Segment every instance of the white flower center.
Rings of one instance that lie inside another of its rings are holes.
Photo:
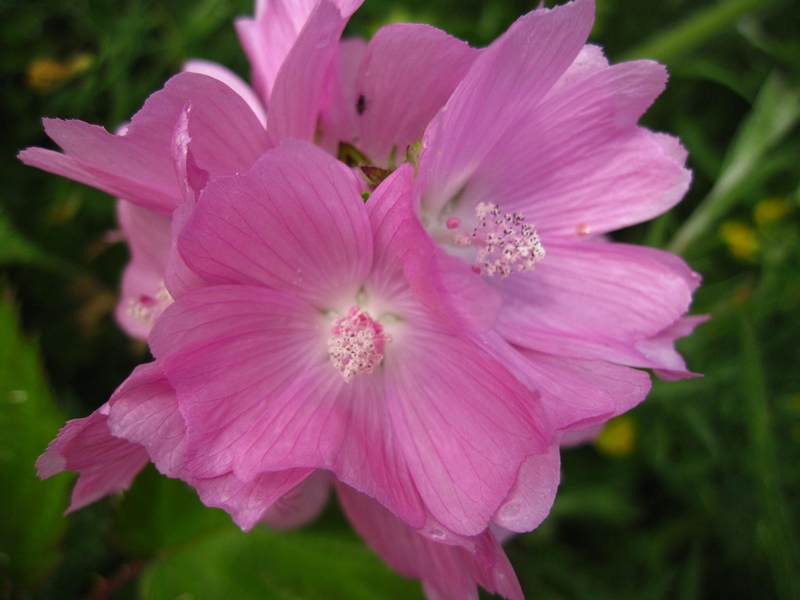
[[[160,314],[174,301],[167,289],[164,282],[162,280],[155,296],[142,294],[137,298],[130,298],[127,303],[126,312],[130,317],[150,328]]]
[[[346,382],[350,382],[354,376],[366,373],[371,373],[382,363],[384,356],[383,351],[386,343],[391,342],[391,336],[385,332],[381,323],[373,318],[358,306],[352,306],[346,315],[335,319],[331,329],[331,335],[327,342],[327,346],[331,363],[339,370]]]

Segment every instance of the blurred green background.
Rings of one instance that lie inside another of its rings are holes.
[[[511,539],[506,548],[529,599],[613,599],[800,598],[800,326],[800,33],[800,4],[787,0],[598,0],[598,17],[591,40],[604,46],[612,62],[645,56],[666,63],[672,76],[668,88],[643,121],[649,127],[679,135],[688,148],[695,181],[683,204],[653,222],[618,233],[618,238],[678,251],[705,278],[692,311],[713,317],[679,345],[690,367],[706,377],[674,383],[657,382],[647,402],[609,424],[596,443],[563,452],[563,481],[552,515],[537,531]],[[224,513],[201,506],[193,491],[148,469],[129,491],[63,518],[73,478],[65,474],[41,483],[32,465],[66,419],[84,416],[103,403],[136,364],[148,360],[147,348],[121,334],[111,314],[127,249],[106,236],[115,226],[113,201],[95,190],[25,167],[13,157],[24,146],[50,146],[39,117],[77,118],[114,129],[190,57],[213,59],[247,77],[247,64],[232,30],[232,17],[253,13],[248,1],[0,0],[0,74],[2,78],[0,227],[0,597],[19,599],[194,599],[421,598],[419,586],[390,572],[353,535],[334,505],[317,524],[295,533],[239,532]],[[479,46],[487,44],[533,4],[516,0],[368,0],[349,25],[348,33],[367,36],[391,19],[429,22]]]

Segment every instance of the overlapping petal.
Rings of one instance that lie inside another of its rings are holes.
[[[44,120],[46,133],[64,150],[63,154],[39,148],[30,148],[20,153],[19,158],[26,164],[82,182],[145,207],[169,214],[182,201],[182,195],[172,158],[172,134],[186,103],[192,104],[194,151],[198,166],[214,176],[239,172],[248,169],[269,145],[266,133],[244,100],[228,86],[210,77],[193,73],[181,73],[169,80],[163,90],[152,95],[132,120],[124,135],[114,135],[100,127],[78,121]]]
[[[699,277],[678,257],[655,249],[611,243],[597,242],[573,245],[548,245],[547,256],[532,272],[517,275],[499,283],[506,303],[498,319],[497,331],[512,344],[545,353],[566,357],[605,360],[633,366],[656,368],[664,367],[655,356],[647,356],[634,348],[637,343],[657,335],[677,321],[688,309],[693,291],[699,283]]]
[[[197,207],[178,243],[180,253],[193,271],[213,284],[230,283],[258,284],[293,293],[318,303],[354,289],[365,277],[372,263],[371,233],[358,182],[349,170],[323,152],[307,144],[287,141],[278,152],[267,153],[257,167],[245,175],[233,179],[212,181],[201,197]]]

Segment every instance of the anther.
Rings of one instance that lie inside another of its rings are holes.
[[[391,342],[391,337],[384,330],[380,322],[373,319],[368,313],[357,306],[352,306],[346,316],[340,317],[334,320],[331,330],[331,336],[328,340],[327,345],[331,362],[340,372],[348,383],[356,375],[373,372],[381,363],[384,357],[383,351],[386,343]]]

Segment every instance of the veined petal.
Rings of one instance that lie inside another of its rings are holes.
[[[316,518],[325,507],[329,499],[332,479],[329,473],[318,469],[296,487],[284,495],[269,507],[262,517],[262,521],[274,528],[281,529],[287,529],[299,527],[306,524]]]
[[[193,118],[192,137],[196,139],[193,151],[199,167],[214,176],[236,173],[248,169],[269,145],[266,133],[243,99],[226,85],[209,77],[193,73],[181,73],[170,79],[162,90],[152,95],[132,120],[124,135],[114,135],[99,127],[81,122],[50,119],[44,120],[46,132],[64,151],[64,155],[37,148],[25,150],[18,156],[27,164],[77,180],[147,208],[169,213],[182,201],[182,193],[173,167],[172,138],[173,130],[188,101],[192,104]]]
[[[590,0],[576,0],[550,10],[537,10],[518,19],[504,35],[481,53],[442,111],[431,123],[426,131],[420,163],[420,176],[424,201],[435,212],[458,193],[474,170],[497,143],[518,122],[518,118],[547,93],[578,55],[590,32],[594,16],[594,3]]]
[[[179,411],[175,392],[157,364],[153,362],[137,367],[124,383],[116,390],[109,402],[108,428],[114,436],[139,444],[146,450],[151,460],[163,474],[176,478],[186,478],[185,461],[185,424]]]
[[[224,83],[244,99],[259,121],[264,129],[266,129],[266,114],[264,106],[252,88],[235,73],[226,67],[211,61],[197,59],[193,59],[184,63],[183,70],[185,72],[197,73],[211,77]]]
[[[464,42],[430,26],[419,24],[392,24],[380,29],[369,43],[356,83],[356,100],[357,146],[377,165],[387,167],[392,151],[401,160],[408,146],[421,139],[427,124],[445,104],[479,53]]]
[[[276,143],[289,137],[313,142],[315,137],[320,114],[326,102],[326,83],[336,65],[339,41],[347,19],[330,0],[319,0],[291,49],[280,66],[269,100],[268,132]]]
[[[598,241],[564,246],[549,244],[546,258],[531,272],[518,274],[498,283],[505,302],[498,320],[498,332],[512,344],[548,354],[577,358],[605,360],[631,366],[654,368],[668,367],[637,349],[636,345],[672,326],[688,310],[692,293],[699,283],[699,276],[691,271],[681,259],[668,253],[650,248]]]
[[[432,516],[450,530],[463,535],[475,535],[483,530],[513,485],[519,467],[526,457],[544,451],[550,444],[549,424],[535,396],[521,385],[508,370],[493,360],[470,340],[433,323],[433,321],[412,323],[403,335],[402,346],[386,356],[387,398],[390,416],[417,488]]]
[[[208,506],[221,508],[230,514],[237,525],[246,531],[258,524],[281,499],[295,490],[314,472],[310,469],[291,469],[283,471],[262,474],[249,481],[243,481],[231,472],[217,477],[201,479],[192,479],[188,482],[196,488],[201,500]]]
[[[337,488],[341,506],[354,528],[374,551],[392,568],[404,576],[421,579],[427,597],[432,600],[478,600],[477,584],[491,593],[496,593],[508,599],[522,600],[523,595],[512,567],[496,538],[488,529],[459,545],[454,545],[433,541],[415,531],[372,499],[340,483]]]
[[[253,414],[270,398],[277,397],[304,373],[327,360],[323,334],[318,330],[320,317],[314,308],[295,297],[267,290],[245,286],[217,286],[195,290],[180,298],[161,315],[151,333],[150,345],[160,367],[176,391],[180,409],[187,426],[187,458],[189,470],[193,477],[209,478],[229,473],[234,462],[239,460],[237,442],[251,427]]]
[[[252,428],[241,437],[239,459],[235,471],[245,480],[260,472],[296,466],[315,467],[330,470],[340,480],[374,498],[412,526],[421,527],[425,524],[425,511],[410,475],[403,452],[388,416],[384,377],[381,372],[360,376],[346,384],[339,372],[329,364],[323,364],[299,378],[282,394],[262,403],[251,415]]]
[[[267,154],[246,175],[212,181],[202,194],[190,222],[179,237],[178,248],[184,260],[196,274],[213,284],[230,283],[258,284],[297,294],[321,306],[346,291],[351,292],[363,282],[372,264],[372,245],[370,227],[356,178],[345,166],[312,145],[290,140]]]
[[[684,168],[685,152],[674,153],[675,142],[636,126],[636,121],[664,87],[667,74],[662,66],[650,61],[634,61],[590,72],[532,106],[514,128],[492,150],[476,170],[459,201],[474,205],[482,201],[493,202],[509,212],[519,212],[534,224],[545,245],[554,236],[576,239],[580,236],[599,234],[647,220],[669,209],[682,198],[688,187],[692,175]]]
[[[148,462],[147,452],[140,445],[113,436],[108,427],[108,403],[87,417],[68,421],[36,464],[39,476],[43,479],[66,470],[79,472],[80,476],[73,490],[69,512],[80,509],[106,495],[129,488],[134,478]]]
[[[492,523],[510,531],[523,532],[534,530],[549,515],[560,480],[560,463],[559,444],[554,442],[546,452],[528,457],[520,468],[515,484],[493,517]]]
[[[256,5],[255,18],[239,18],[234,22],[241,44],[251,63],[254,86],[266,104],[269,98],[279,72],[283,64],[310,18],[315,7],[319,4],[319,0],[259,0]],[[342,0],[333,2],[340,10],[343,17],[347,18],[361,5],[362,0]]]
[[[371,195],[367,207],[375,239],[375,253],[374,266],[368,282],[369,287],[383,297],[397,302],[409,297],[408,288],[425,307],[443,321],[473,330],[482,331],[493,325],[501,302],[497,293],[476,276],[464,262],[448,255],[434,243],[421,224],[413,203],[413,169],[407,162],[389,176]]]

